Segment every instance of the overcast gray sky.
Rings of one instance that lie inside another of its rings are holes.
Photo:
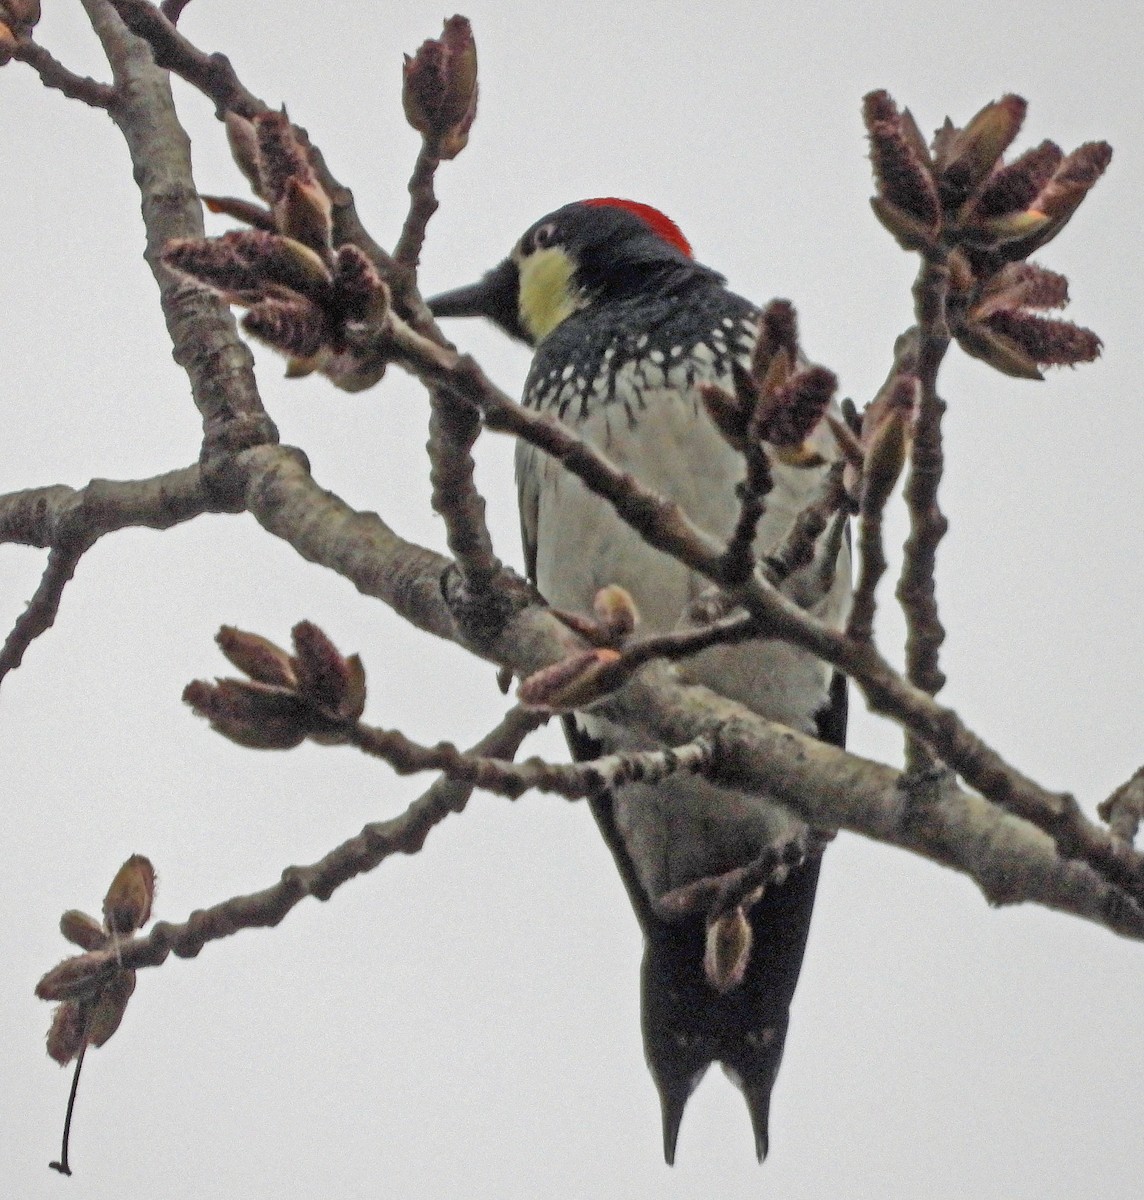
[[[258,755],[223,742],[179,703],[185,681],[224,671],[211,637],[224,621],[281,639],[305,617],[366,659],[373,722],[469,742],[504,708],[489,668],[426,638],[239,517],[212,517],[162,535],[131,531],[104,540],[82,561],[53,630],[33,646],[0,695],[0,789],[4,798],[0,1021],[0,1188],[13,1197],[313,1196],[947,1198],[1134,1200],[1143,1174],[1144,950],[1070,918],[1031,909],[991,911],[966,879],[844,834],[829,852],[771,1121],[771,1158],[757,1167],[741,1096],[715,1071],[690,1102],[674,1171],[662,1166],[657,1098],[643,1064],[638,1028],[636,923],[585,808],[549,798],[477,799],[411,859],[392,860],[324,905],[305,901],[277,931],[248,933],[142,975],[121,1032],[86,1063],[67,1183],[46,1168],[57,1149],[69,1078],[43,1054],[49,1008],[31,995],[36,978],[66,952],[55,925],[65,907],[97,909],[115,868],[133,851],[149,854],[160,873],[157,914],[165,919],[272,882],[287,863],[312,861],[369,820],[397,813],[423,787],[341,748]],[[468,151],[439,174],[442,203],[423,259],[427,291],[468,281],[499,258],[531,221],[571,199],[614,193],[661,206],[740,293],[795,300],[807,349],[862,403],[885,374],[893,338],[909,321],[912,262],[874,222],[859,105],[866,90],[885,86],[929,129],[1012,90],[1031,101],[1021,145],[1107,138],[1117,151],[1108,174],[1042,261],[1072,280],[1072,317],[1105,338],[1101,363],[1036,384],[1007,380],[954,351],[943,374],[950,458],[942,498],[953,524],[939,563],[950,702],[1017,765],[1045,784],[1074,791],[1089,811],[1144,760],[1141,252],[1143,8],[1117,0],[963,3],[521,5],[470,3],[481,59],[481,108]],[[61,99],[16,63],[0,72],[4,414],[0,435],[0,489],[150,475],[196,458],[199,422],[161,326],[125,150],[107,117]],[[227,51],[247,85],[309,129],[381,242],[394,241],[417,142],[400,115],[400,56],[440,30],[441,6],[193,0],[181,25],[203,48]],[[396,371],[371,393],[348,398],[315,381],[285,382],[280,361],[260,353],[260,385],[285,441],[306,448],[318,481],[424,543],[443,546],[427,501],[424,394]],[[203,191],[242,193],[208,102],[179,88]],[[500,551],[519,563],[510,445],[486,438],[479,458]],[[48,3],[39,38],[73,68],[106,77],[77,2]],[[36,586],[44,555],[0,546],[0,623],[6,631]],[[491,331],[465,328],[465,343],[511,393],[520,389],[528,357]],[[901,738],[854,704],[851,747],[897,763]],[[882,630],[895,651],[901,633],[887,595]],[[563,753],[554,731],[534,746]]]

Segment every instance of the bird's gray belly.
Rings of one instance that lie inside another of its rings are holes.
[[[708,586],[705,580],[649,545],[617,516],[611,506],[542,453],[522,445],[517,456],[523,494],[530,483],[535,489],[536,582],[544,597],[556,607],[589,613],[597,590],[615,583],[629,590],[639,610],[641,635],[676,629],[688,605]],[[614,804],[616,822],[646,891],[653,897],[701,877],[743,865],[776,839],[795,835],[803,825],[786,810],[762,798],[719,789],[696,777],[679,775],[655,787],[633,785],[620,789]],[[739,509],[735,488],[744,475],[743,459],[724,442],[690,394],[667,391],[650,396],[634,430],[618,406],[598,407],[577,431],[647,486],[680,504],[692,521],[722,542],[730,535]],[[715,648],[688,660],[680,669],[688,680],[707,685],[763,715],[806,732],[815,732],[815,716],[828,699],[829,669],[811,655],[773,639]],[[822,481],[822,469],[801,470],[776,464],[775,483],[755,544],[762,555],[779,548],[797,515]],[[651,746],[639,736],[584,713],[577,720],[611,752]],[[842,620],[848,593],[849,562],[839,562],[834,584],[825,595],[808,597],[811,608],[832,621]]]

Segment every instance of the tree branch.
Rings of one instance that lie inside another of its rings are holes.
[[[277,432],[262,406],[253,372],[253,356],[238,335],[234,320],[226,304],[216,296],[177,277],[160,262],[165,243],[174,238],[202,238],[204,231],[202,210],[191,169],[189,141],[176,116],[167,75],[154,64],[150,48],[127,31],[109,0],[82,0],[107,54],[122,98],[111,113],[127,143],[141,195],[146,237],[145,257],[158,284],[162,308],[177,362],[187,373],[204,425],[204,464],[212,487],[225,491],[229,485],[222,474],[230,454],[244,446],[277,440]],[[125,5],[136,15],[174,29],[152,4]]]

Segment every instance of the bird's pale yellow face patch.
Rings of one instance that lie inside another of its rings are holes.
[[[537,344],[563,321],[582,306],[582,301],[573,283],[574,263],[565,251],[557,246],[538,248],[530,254],[517,258],[520,276],[519,311],[521,323]]]

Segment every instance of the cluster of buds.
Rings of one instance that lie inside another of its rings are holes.
[[[1106,142],[1086,143],[1068,155],[1048,140],[1005,163],[1002,157],[1020,131],[1027,105],[1019,96],[1007,95],[985,107],[962,129],[947,120],[928,146],[909,110],[899,111],[888,93],[876,90],[865,97],[864,110],[877,192],[871,202],[877,217],[904,248],[947,260],[950,276],[947,315],[952,333],[966,351],[1008,375],[1041,379],[1040,367],[1093,361],[1100,352],[1100,340],[1092,331],[1036,314],[1068,303],[1064,278],[1024,261],[1061,231],[1108,165],[1112,151]]]
[[[136,983],[135,971],[122,967],[117,951],[118,938],[134,933],[150,919],[155,887],[155,874],[149,859],[134,854],[119,869],[103,902],[103,922],[79,910],[69,910],[62,915],[59,928],[66,939],[86,952],[65,960],[41,979],[35,993],[42,999],[59,1002],[49,1031],[47,1048],[50,1056],[62,1065],[80,1056],[87,1045],[101,1046],[116,1032]]]
[[[702,398],[708,415],[722,436],[734,448],[751,459],[753,449],[765,444],[772,448],[775,457],[786,464],[805,467],[822,465],[824,459],[808,445],[808,439],[822,420],[838,385],[835,375],[823,367],[802,365],[799,351],[796,316],[792,305],[786,300],[771,301],[760,315],[758,336],[748,369],[731,360],[735,386],[734,394],[714,384],[702,385]]]
[[[79,910],[67,910],[60,919],[60,930],[64,937],[85,952],[65,960],[42,977],[35,990],[38,998],[58,1002],[47,1037],[47,1054],[62,1066],[75,1059],[76,1065],[64,1128],[61,1158],[49,1165],[63,1175],[71,1175],[68,1157],[70,1124],[83,1058],[89,1046],[102,1047],[118,1029],[136,985],[136,971],[123,966],[119,939],[134,933],[150,920],[157,877],[148,858],[135,854],[119,868],[104,899],[102,922]]]
[[[469,20],[459,15],[445,20],[441,38],[426,40],[413,57],[405,55],[403,71],[403,106],[408,123],[420,133],[434,158],[446,160],[454,159],[465,147],[476,112],[478,90],[476,49]]]
[[[258,635],[224,626],[215,639],[228,660],[246,674],[249,679],[218,679],[213,683],[194,681],[184,689],[183,699],[218,732],[242,746],[259,749],[290,749],[308,738],[324,744],[341,744],[363,713],[366,699],[365,671],[359,655],[343,656],[323,631],[310,622],[300,622],[292,631],[294,655]]]
[[[27,37],[41,17],[41,7],[40,0],[0,0],[0,66],[4,65],[12,59],[20,39]]]
[[[164,249],[163,262],[174,271],[219,293],[227,302],[249,309],[242,321],[245,330],[288,357],[288,375],[295,377],[319,370],[345,391],[357,391],[376,383],[384,372],[385,360],[353,351],[354,328],[382,323],[389,307],[388,289],[370,258],[352,242],[333,246],[332,201],[316,175],[306,146],[284,113],[261,113],[250,121],[230,111],[225,119],[233,155],[265,207],[232,198],[204,197],[209,209],[239,218],[254,228],[230,232],[218,238],[171,240]]]

